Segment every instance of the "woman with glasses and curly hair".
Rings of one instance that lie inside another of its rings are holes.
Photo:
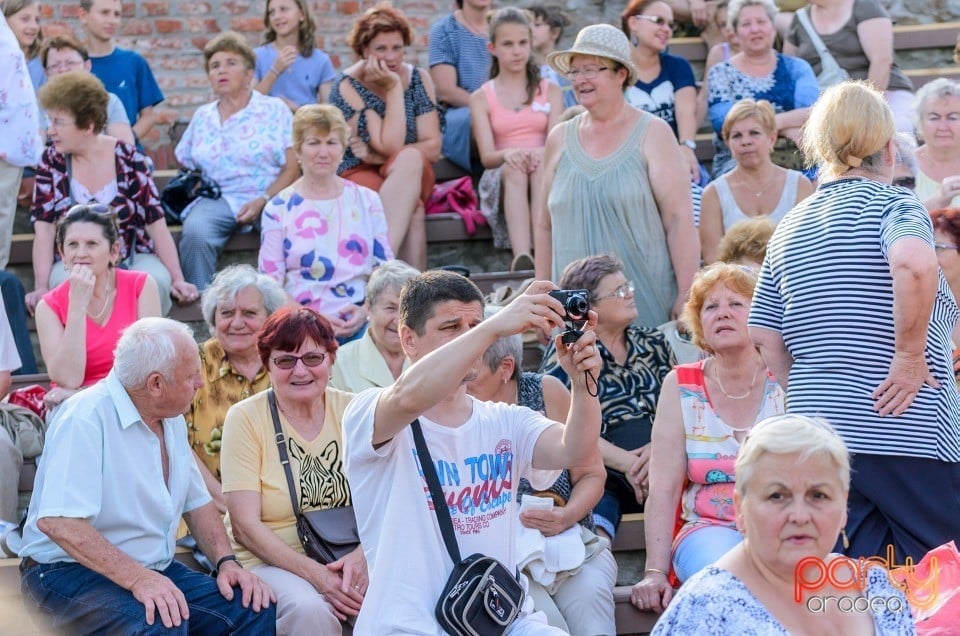
[[[939,208],[930,212],[931,217],[934,227],[934,245],[940,267],[955,298],[960,298],[960,207]],[[960,323],[953,333],[953,363],[955,376],[960,387]]]
[[[113,352],[122,330],[140,318],[160,315],[160,300],[156,283],[145,273],[121,269],[116,266],[120,258],[120,240],[115,214],[105,205],[76,205],[58,221],[55,232],[55,242],[67,279],[52,290],[45,293],[36,308],[36,325],[41,352],[53,387],[46,397],[48,407],[55,406],[74,393],[106,377],[113,364]]]

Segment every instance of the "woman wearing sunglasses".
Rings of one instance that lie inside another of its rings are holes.
[[[122,330],[140,318],[160,315],[160,300],[157,285],[146,273],[119,269],[116,265],[120,257],[120,240],[116,219],[109,207],[98,205],[76,205],[61,218],[56,227],[54,241],[67,279],[44,294],[36,308],[36,323],[41,353],[50,377],[52,388],[45,397],[48,408],[53,408],[74,393],[106,377],[113,364],[113,352]]]
[[[299,539],[286,474],[280,459],[267,390],[234,405],[226,414],[221,449],[222,486],[228,509],[226,522],[241,564],[269,583],[277,595],[277,634],[341,634],[341,621],[358,614],[368,582],[366,563],[361,547],[334,563],[324,565],[306,556]],[[327,387],[338,346],[331,324],[317,312],[307,307],[282,307],[267,319],[256,343],[263,366],[268,370],[300,510],[339,508],[351,504],[351,495],[343,468],[342,415],[353,394]]]
[[[671,7],[662,0],[632,0],[621,15],[621,27],[631,44],[631,59],[637,70],[637,81],[625,93],[627,101],[634,106],[658,116],[669,124],[681,145],[681,151],[692,181],[701,183],[701,169],[695,154],[695,137],[698,125],[696,110],[697,87],[692,68],[687,59],[665,52],[676,26]]]
[[[637,315],[633,283],[626,278],[623,262],[608,253],[571,261],[563,271],[559,281],[561,289],[587,289],[590,306],[598,315],[596,331],[603,367],[597,379],[602,415],[600,450],[607,472],[604,495],[592,511],[597,531],[613,539],[622,514],[641,511],[647,482],[647,468],[650,456],[650,440],[653,417],[663,379],[677,361],[665,337],[660,331],[635,326],[633,322]],[[569,379],[558,363],[555,348],[552,344],[546,350],[540,372],[555,376],[569,386]]]

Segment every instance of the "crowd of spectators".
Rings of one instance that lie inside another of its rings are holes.
[[[566,50],[558,47],[570,18],[557,6],[493,8],[491,0],[461,0],[429,29],[429,69],[405,61],[416,33],[402,11],[384,3],[363,11],[345,37],[356,58],[339,70],[316,44],[316,23],[305,0],[267,0],[260,46],[231,31],[214,36],[201,49],[214,100],[197,108],[174,150],[178,163],[217,184],[219,196],[198,196],[177,216],[182,228],[176,244],[141,139],[153,128],[163,95],[144,57],[116,46],[121,0],[80,0],[81,41],[68,34],[44,39],[36,0],[2,0],[0,118],[12,126],[0,141],[0,261],[6,265],[18,195],[26,192],[34,231],[31,291],[1,277],[0,391],[9,373],[35,371],[25,315],[32,312],[50,385],[45,400],[55,466],[42,460],[21,550],[24,591],[60,627],[135,629],[125,618],[73,611],[63,598],[147,608],[146,624],[195,625],[183,599],[197,585],[169,560],[180,516],[219,575],[216,603],[280,633],[385,633],[403,626],[434,632],[432,607],[446,577],[446,553],[428,506],[418,436],[428,439],[463,552],[482,551],[525,573],[531,586],[514,633],[615,634],[613,543],[624,513],[645,512],[647,561],[630,597],[637,608],[665,613],[656,633],[697,633],[727,602],[746,608],[730,624],[758,617],[786,631],[804,622],[802,609],[780,602],[799,559],[886,555],[886,545],[913,559],[960,535],[958,495],[946,505],[929,483],[956,483],[960,452],[960,83],[944,77],[915,88],[893,58],[892,21],[878,0],[815,0],[788,13],[771,0],[631,0],[617,25],[587,25]],[[486,312],[477,286],[450,272],[427,272],[426,211],[442,158],[473,180],[498,248],[512,248],[512,270],[534,271],[536,281],[498,312]],[[308,558],[298,532],[298,510],[354,509],[362,545],[329,565]],[[124,438],[155,466],[132,481],[139,488],[169,485],[172,505],[147,496],[148,513],[134,522],[120,504],[129,493],[88,479],[130,471],[136,459],[113,460],[109,444],[71,463],[99,435],[115,444]],[[711,46],[699,85],[689,61],[669,51],[677,19],[697,26]],[[164,318],[175,304],[199,303],[212,337],[191,349],[188,330]],[[261,235],[256,264],[218,268],[219,254],[238,231]],[[900,633],[912,618],[907,614],[867,614],[878,633]],[[549,290],[582,290],[591,310],[575,317]],[[711,170],[700,164],[695,136],[704,122],[715,132]],[[524,338],[541,337],[539,372],[523,372]],[[0,516],[16,524],[7,472],[0,471]],[[480,474],[480,462],[511,461],[513,482]],[[43,582],[64,563],[88,591]],[[863,593],[899,594],[868,571]],[[557,567],[548,556],[558,545],[582,555]],[[777,553],[776,537],[807,537],[818,536]],[[74,535],[107,547],[96,558]],[[402,555],[391,547],[401,531],[410,543]],[[82,465],[85,477],[58,493]],[[419,585],[392,586],[402,574]],[[403,612],[381,611],[401,599]]]

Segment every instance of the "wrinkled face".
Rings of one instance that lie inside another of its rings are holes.
[[[495,370],[491,370],[488,365],[481,362],[476,377],[467,384],[467,392],[478,399],[484,401],[491,401],[504,384],[504,378],[506,374],[502,368]]]
[[[941,98],[929,98],[924,105],[921,133],[925,143],[932,146],[953,148],[960,147],[960,96],[950,96]]]
[[[737,513],[737,527],[745,537],[750,552],[763,565],[777,572],[792,575],[796,565],[804,557],[824,558],[832,549],[846,521],[847,496],[836,465],[826,454],[818,453],[801,461],[799,453],[787,454],[765,453],[758,458],[745,493],[742,498],[736,492],[734,497]]]
[[[177,336],[179,353],[177,365],[172,378],[163,378],[162,383],[163,388],[159,401],[165,408],[169,406],[169,414],[165,417],[172,417],[185,413],[190,410],[194,396],[203,384],[201,372],[201,364],[197,347],[195,343],[184,336]]]
[[[418,360],[481,323],[483,312],[482,305],[478,302],[466,303],[450,300],[436,304],[432,315],[425,323],[423,336],[418,335],[408,327],[401,327],[401,338],[405,352],[412,362]],[[469,382],[476,378],[481,362],[479,356],[475,364],[463,381]]]
[[[296,32],[299,28],[300,23],[304,20],[304,15],[294,0],[270,0],[268,5],[267,14],[268,23],[273,29],[279,37],[284,37]]]
[[[939,264],[955,296],[960,298],[960,249],[957,238],[949,231],[939,228],[934,229],[934,238],[936,246],[936,252]]]
[[[102,226],[95,223],[85,222],[74,222],[67,227],[65,232],[61,255],[64,264],[69,268],[79,264],[90,267],[95,275],[100,275],[108,271],[110,267],[119,257],[119,248],[117,244],[111,245],[105,236]]]
[[[7,22],[15,36],[22,50],[24,51],[35,43],[40,32],[40,5],[36,3],[27,6],[10,16],[6,18]]]
[[[705,343],[715,352],[751,346],[747,323],[751,303],[750,299],[732,290],[723,283],[719,283],[707,294],[700,311],[700,319]]]
[[[756,118],[748,117],[737,122],[731,127],[727,142],[733,156],[738,163],[747,167],[752,167],[769,162],[771,153],[776,141],[776,132],[767,132]]]
[[[384,62],[391,72],[399,73],[404,62],[405,50],[402,34],[398,31],[381,32],[370,40],[363,53],[364,59],[374,58]]]
[[[208,66],[208,77],[216,95],[222,96],[236,95],[250,90],[251,82],[253,75],[253,70],[247,67],[244,58],[238,53],[227,51],[220,51],[211,56]]]
[[[334,175],[344,155],[345,149],[338,135],[331,130],[325,134],[315,129],[310,129],[305,135],[302,143],[296,152],[304,174],[314,178],[328,177]]]
[[[575,55],[571,58],[568,76],[579,103],[588,109],[599,104],[607,102],[619,94],[622,98],[623,91],[622,86],[627,76],[627,69],[613,70],[615,65],[613,61],[600,57]]]
[[[87,146],[93,133],[92,128],[84,129],[78,129],[73,113],[55,109],[51,109],[47,111],[48,117],[48,137],[58,152],[65,155],[70,154]]]
[[[399,290],[394,287],[381,291],[375,303],[370,306],[368,325],[372,338],[377,346],[388,353],[397,354],[403,352],[398,332],[399,304]]]
[[[496,57],[502,70],[522,71],[526,65],[532,52],[531,30],[522,24],[510,23],[505,23],[496,28],[494,40],[487,45],[492,56]]]
[[[70,48],[63,49],[48,49],[47,58],[46,73],[48,77],[53,77],[64,73],[84,70],[89,72],[90,68],[90,62],[84,60],[80,53],[74,49]]]
[[[282,402],[304,402],[316,400],[325,392],[335,357],[311,339],[307,339],[294,351],[286,351],[276,350],[271,352],[268,368],[272,386]],[[282,369],[276,364],[276,360],[284,356],[291,355],[302,357],[309,354],[320,354],[325,358],[320,364],[312,367],[305,364],[303,360],[298,360],[292,369]]]
[[[736,33],[742,49],[749,52],[760,53],[767,51],[772,48],[775,35],[775,28],[770,18],[762,5],[751,5],[741,8]]]
[[[94,0],[89,11],[85,11],[81,8],[79,13],[80,21],[91,38],[104,42],[108,42],[115,36],[120,24],[122,7],[121,0]]]
[[[632,32],[642,44],[658,51],[664,51],[667,47],[670,38],[673,34],[673,12],[670,6],[663,2],[654,2],[649,5],[639,14],[631,17],[629,24]]]
[[[615,272],[602,277],[592,295],[591,307],[598,315],[598,325],[605,329],[619,330],[624,329],[636,318],[638,312],[633,291],[628,289],[628,280],[623,272]],[[618,293],[623,294],[622,299]]]
[[[255,354],[257,350],[257,337],[268,315],[261,293],[256,287],[252,286],[240,290],[233,301],[223,302],[216,307],[214,317],[214,331],[218,342],[227,354]]]

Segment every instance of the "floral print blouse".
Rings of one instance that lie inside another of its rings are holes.
[[[375,266],[394,257],[387,236],[387,224],[379,195],[374,191],[342,179],[343,191],[337,199],[319,200],[304,199],[296,190],[296,183],[277,194],[265,207],[262,217],[262,238],[259,256],[259,270],[276,280],[295,301],[327,315],[345,319],[348,310],[364,302],[366,281]]]

